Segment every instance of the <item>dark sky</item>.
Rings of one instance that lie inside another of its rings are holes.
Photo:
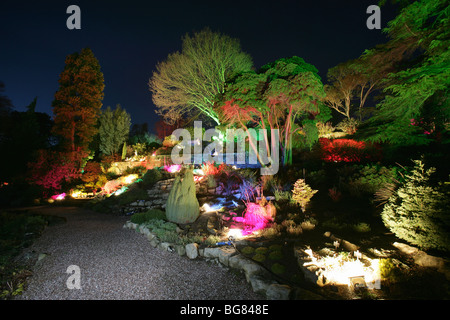
[[[369,5],[376,4],[378,0],[290,1],[285,0],[271,1],[170,1],[102,0],[80,1],[38,1],[2,0],[0,6],[0,79],[5,85],[5,95],[11,99],[16,111],[23,111],[37,95],[37,111],[52,114],[51,102],[58,87],[59,76],[63,69],[65,57],[86,47],[90,47],[99,61],[104,74],[105,86],[103,105],[114,107],[118,102],[130,113],[133,123],[147,122],[152,131],[156,117],[147,83],[158,62],[165,59],[169,53],[180,50],[182,36],[207,27],[239,39],[243,50],[252,56],[256,69],[279,58],[297,55],[317,67],[324,82],[327,70],[339,63],[359,56],[364,50],[386,41],[382,30],[369,30],[366,26],[367,15],[366,10]],[[81,30],[69,30],[66,26],[67,15],[66,10],[70,4],[77,4],[81,10]],[[387,27],[387,22],[394,18],[395,13],[391,5],[381,8],[381,28]]]

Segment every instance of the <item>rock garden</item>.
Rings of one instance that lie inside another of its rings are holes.
[[[204,163],[200,166],[166,166],[138,172],[124,192],[124,185],[118,184],[110,194],[99,194],[85,205],[95,210],[130,216],[124,228],[135,230],[147,238],[150,246],[192,259],[205,259],[243,275],[254,291],[269,299],[432,299],[446,297],[449,273],[447,257],[440,251],[425,252],[400,239],[383,224],[380,218],[380,207],[375,205],[374,190],[392,175],[406,174],[406,168],[400,168],[350,164],[325,166],[317,170],[304,170],[293,168],[270,177],[259,176],[257,169],[239,168],[211,163]],[[328,188],[337,181],[341,181],[340,187]]]

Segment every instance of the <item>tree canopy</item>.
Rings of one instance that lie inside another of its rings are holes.
[[[238,40],[222,34],[213,32],[208,28],[192,35],[186,34],[182,41],[182,48],[181,52],[170,53],[166,60],[158,63],[149,84],[154,104],[157,108],[156,113],[162,116],[167,124],[173,124],[181,118],[193,116],[200,114],[210,119],[219,125],[220,121],[217,113],[214,109],[214,100],[217,95],[223,93],[226,79],[234,74],[252,69],[252,60],[250,56],[242,51]]]
[[[448,14],[449,7],[447,2],[443,0],[415,1],[404,8],[396,18],[388,23],[388,27],[384,31],[392,38],[386,45],[391,53],[405,55],[401,67],[396,72],[392,72],[384,82],[385,88],[385,98],[377,105],[378,111],[371,120],[372,125],[377,128],[375,133],[370,140],[388,142],[395,144],[411,145],[428,144],[436,134],[448,134],[448,125],[450,117],[450,105],[448,95],[450,84],[450,26]]]
[[[306,63],[302,58],[294,57],[278,59],[274,62],[264,65],[258,72],[252,71],[242,73],[236,76],[228,82],[220,104],[221,120],[226,123],[240,126],[247,130],[249,126],[258,126],[264,129],[278,129],[282,151],[282,159],[284,164],[292,162],[292,135],[301,128],[295,123],[302,118],[319,114],[321,101],[325,95],[323,89],[323,85],[317,73],[317,69],[313,65]],[[265,145],[269,145],[268,140]]]
[[[101,114],[99,120],[100,128],[99,126],[100,150],[104,155],[117,154],[121,147],[126,141],[130,132],[131,118],[124,108],[123,110],[118,103],[113,111],[109,105]]]
[[[53,132],[57,135],[62,138],[62,142],[63,150],[70,152],[88,152],[89,144],[97,132],[97,123],[102,105],[104,85],[103,73],[101,72],[100,65],[93,53],[89,48],[83,48],[80,53],[76,52],[67,56],[64,69],[60,76],[59,83],[59,88],[52,103],[54,116],[54,123]]]

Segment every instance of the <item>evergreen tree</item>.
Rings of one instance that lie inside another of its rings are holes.
[[[416,159],[415,166],[410,175],[407,175],[405,183],[390,198],[388,202],[383,208],[382,217],[384,224],[398,237],[424,249],[437,249],[450,251],[450,192],[448,184],[438,184],[438,186],[434,186],[431,181],[431,177],[435,171],[435,168],[426,169],[422,161]]]
[[[92,141],[98,130],[96,125],[99,117],[102,104],[104,85],[104,80],[99,63],[90,49],[86,48],[80,51],[67,56],[64,69],[60,76],[59,83],[59,89],[55,94],[55,98],[52,104],[54,116],[54,125],[53,132],[61,138],[62,145],[62,149],[67,152],[77,152],[86,155],[89,153],[89,143]]]
[[[423,0],[414,2],[402,9],[401,13],[392,21],[384,31],[388,33],[391,39],[385,46],[389,52],[405,56],[397,72],[392,72],[384,83],[386,96],[377,107],[378,111],[372,120],[373,126],[377,128],[377,132],[371,139],[377,141],[385,141],[396,144],[411,145],[426,144],[430,142],[432,137],[448,133],[448,124],[450,120],[450,102],[449,98],[450,76],[450,20],[448,16],[449,6],[447,0]]]
[[[125,111],[127,110],[121,108],[120,104],[117,104],[116,108],[114,111],[108,106],[106,110],[101,113],[99,121],[100,123],[99,133],[100,141],[100,151],[105,155],[110,155],[115,154],[119,152],[121,146],[125,143],[128,138],[129,133],[131,124],[131,119],[130,115]]]

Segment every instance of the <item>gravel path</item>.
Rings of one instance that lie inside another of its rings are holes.
[[[132,230],[122,228],[128,218],[98,213],[74,207],[49,207],[34,210],[65,217],[68,222],[48,227],[39,239],[23,253],[45,253],[46,257],[37,262],[33,270],[33,276],[29,278],[26,291],[16,299],[33,300],[179,300],[261,300],[261,296],[254,293],[242,274],[238,275],[203,260],[193,260],[152,247],[144,236]],[[81,289],[68,289],[66,283],[71,275],[65,272],[71,264],[80,267],[80,281]]]

